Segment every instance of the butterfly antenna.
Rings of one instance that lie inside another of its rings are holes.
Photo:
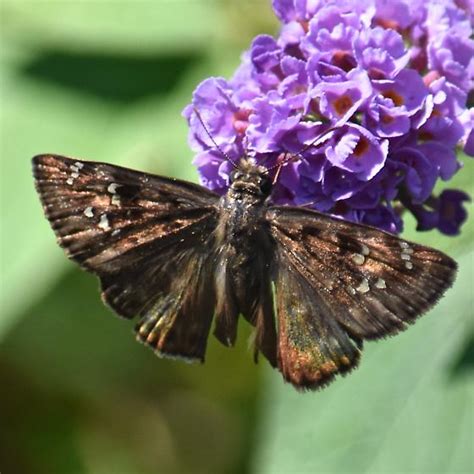
[[[204,129],[214,145],[224,158],[228,160],[232,165],[234,168],[238,168],[238,166],[234,160],[226,153],[220,148],[211,134],[206,125],[199,112],[196,107],[192,107],[201,124]]]
[[[283,158],[280,163],[266,170],[265,173],[266,173],[270,170],[275,169],[273,168],[277,167],[277,170],[272,181],[272,185],[275,185],[278,180],[281,170],[285,162],[287,162],[286,158],[284,158]],[[283,155],[286,157],[286,153]]]

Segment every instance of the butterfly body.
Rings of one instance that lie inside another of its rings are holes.
[[[359,362],[363,339],[379,339],[403,330],[436,303],[455,278],[456,265],[452,259],[437,250],[406,241],[378,229],[341,220],[307,209],[274,205],[271,200],[272,187],[267,170],[243,159],[233,174],[229,191],[221,197],[198,185],[106,164],[76,160],[56,155],[39,155],[33,159],[33,173],[45,213],[68,257],[100,278],[103,300],[118,314],[127,318],[140,317],[136,327],[137,338],[161,356],[204,362],[207,339],[214,323],[213,334],[225,345],[232,346],[236,340],[238,318],[242,315],[255,329],[255,359],[260,352],[295,388],[316,389],[354,368]]]
[[[258,325],[257,331],[260,335],[269,334],[265,337],[275,337],[273,316],[268,309],[268,323],[264,318],[265,314],[257,315],[262,300],[268,300],[268,308],[271,300],[271,264],[274,251],[274,243],[268,228],[266,218],[267,202],[270,195],[271,184],[264,168],[253,165],[250,161],[242,160],[240,166],[232,175],[232,181],[228,193],[219,199],[219,219],[216,229],[216,271],[215,285],[217,292],[216,335],[225,345],[233,345],[236,337],[238,315],[242,314],[253,325]],[[276,364],[275,339],[266,347],[267,359],[274,365]]]

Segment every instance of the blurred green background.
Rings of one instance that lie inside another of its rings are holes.
[[[51,152],[109,162],[195,181],[197,177],[187,143],[187,127],[180,114],[197,84],[210,75],[230,76],[253,36],[261,32],[275,33],[277,25],[268,1],[161,0],[152,2],[60,1],[1,1],[1,291],[0,342],[0,473],[94,474],[213,473],[473,472],[473,324],[473,218],[464,226],[461,237],[447,238],[435,233],[416,234],[413,221],[407,223],[406,237],[444,250],[457,259],[461,269],[454,287],[433,311],[405,333],[384,342],[367,344],[360,369],[321,392],[299,394],[263,363],[254,366],[247,342],[250,330],[242,323],[237,348],[224,349],[211,337],[205,366],[193,366],[159,359],[133,339],[131,324],[114,317],[101,303],[95,278],[82,272],[64,257],[43,214],[33,187],[29,158],[38,153]],[[474,194],[474,162],[465,159],[465,169],[449,184]]]

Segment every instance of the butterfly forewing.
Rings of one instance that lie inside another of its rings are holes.
[[[136,253],[137,248],[145,247],[151,243],[155,246],[165,247],[182,238],[180,232],[193,229],[198,222],[215,221],[217,197],[212,193],[204,191],[202,187],[188,183],[156,176],[102,163],[87,162],[54,155],[41,155],[33,158],[33,168],[37,187],[47,216],[58,238],[60,245],[65,248],[69,256],[89,270],[96,272],[113,270],[114,260],[131,250]],[[201,237],[195,231],[195,239]],[[124,262],[122,258],[120,264],[122,269]]]

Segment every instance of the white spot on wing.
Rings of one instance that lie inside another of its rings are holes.
[[[120,185],[116,183],[112,183],[108,185],[107,191],[112,194],[115,194],[117,189]]]
[[[69,166],[70,170],[72,170],[71,177],[69,177],[66,181],[66,182],[68,185],[72,185],[74,184],[74,180],[79,177],[79,170],[83,167],[82,163],[76,162],[74,164]]]
[[[94,214],[93,213],[93,208],[89,206],[90,207],[87,207],[84,211],[84,215],[89,218],[92,218]]]
[[[407,261],[406,263],[405,261],[405,267],[409,270],[413,269],[413,265],[411,261]]]
[[[98,226],[104,230],[109,230],[110,228],[109,222],[106,214],[102,214],[100,218],[100,222],[99,222]]]
[[[120,206],[121,203],[120,198],[117,194],[114,194],[111,199],[111,204],[113,205]]]
[[[403,241],[399,241],[399,244],[402,249],[407,249],[409,248],[409,244],[407,242]]]
[[[362,244],[361,248],[361,252],[363,256],[368,256],[370,252],[369,248],[364,244]]]
[[[356,265],[360,265],[364,264],[365,260],[365,257],[361,254],[353,254],[351,258]]]
[[[386,282],[382,278],[378,278],[378,279],[375,284],[375,287],[379,289],[385,289],[386,287]]]
[[[74,164],[79,170],[83,168],[84,164],[80,162],[75,162]]]
[[[365,277],[360,284],[356,289],[358,292],[363,294],[367,293],[370,289],[368,281]]]
[[[352,287],[351,286],[347,287],[348,292],[352,295],[355,295],[356,294],[356,290]]]
[[[402,260],[409,261],[411,260],[411,256],[408,254],[402,253],[401,256]]]

